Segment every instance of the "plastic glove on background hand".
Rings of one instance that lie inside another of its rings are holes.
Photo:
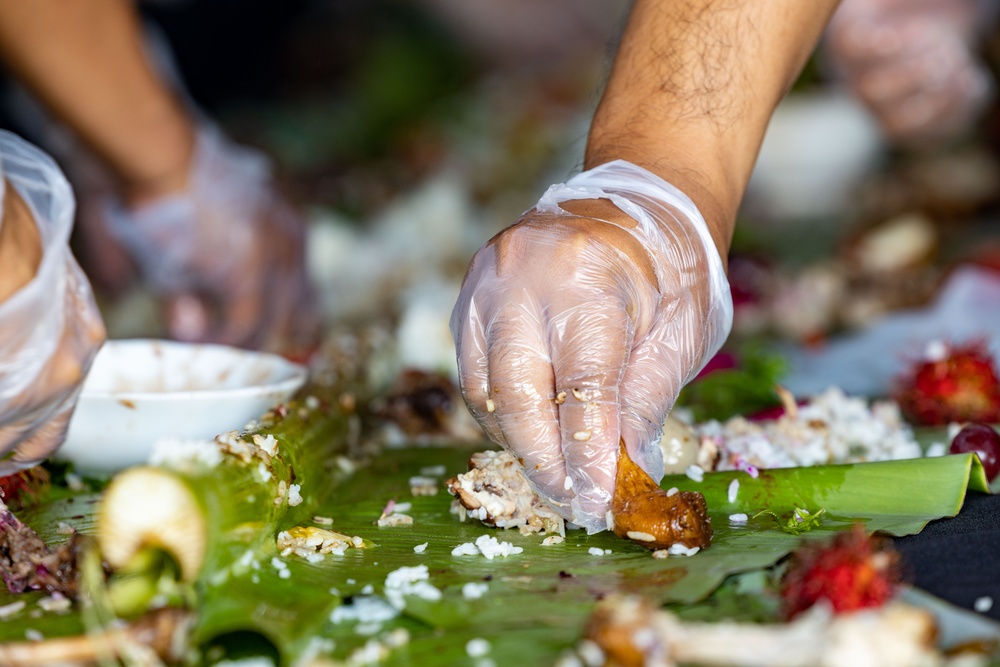
[[[0,161],[5,181],[4,198],[18,198],[17,207],[23,202],[37,227],[42,251],[41,261],[33,279],[0,303],[0,452],[5,458],[0,461],[0,477],[34,465],[50,455],[62,444],[83,380],[106,335],[87,280],[70,252],[68,243],[73,219],[74,203],[70,187],[55,164],[47,155],[10,133],[0,131]]]
[[[904,142],[925,139],[946,139],[958,133],[974,120],[991,98],[993,89],[991,77],[974,52],[975,43],[992,10],[976,0],[844,0],[830,23],[826,47],[834,65],[848,85],[873,112],[891,139]]]
[[[565,518],[593,533],[605,529],[613,493],[620,438],[624,438],[631,458],[657,481],[663,476],[663,461],[657,443],[663,423],[681,388],[723,344],[732,323],[732,305],[722,263],[704,220],[688,198],[654,174],[621,160],[582,173],[563,185],[553,186],[522,219],[496,236],[474,257],[452,316],[462,390],[468,406],[489,436],[519,458],[531,483]]]
[[[172,338],[196,342],[216,342],[250,348],[286,351],[303,350],[315,344],[318,330],[315,296],[307,276],[304,250],[305,222],[279,194],[273,182],[270,162],[262,153],[230,143],[211,127],[200,129],[186,191],[131,208],[114,205],[109,214],[110,228],[136,261],[146,281],[166,302],[169,332]]]

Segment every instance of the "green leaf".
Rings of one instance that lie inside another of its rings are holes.
[[[291,556],[285,559],[290,575],[284,580],[269,561],[276,555],[273,544],[253,547],[260,570],[229,568],[225,576],[207,572],[200,592],[198,638],[203,641],[244,630],[266,638],[288,664],[305,653],[316,636],[334,640],[333,657],[342,659],[368,641],[353,622],[330,623],[332,609],[371,585],[375,595],[382,595],[387,574],[401,566],[428,565],[430,583],[443,591],[441,602],[409,598],[403,615],[385,624],[381,632],[403,627],[410,635],[409,643],[389,654],[389,664],[449,665],[467,661],[465,642],[482,637],[493,645],[489,657],[499,663],[552,664],[562,650],[579,639],[586,619],[598,598],[619,591],[639,593],[661,604],[695,605],[692,609],[728,608],[726,596],[742,601],[753,594],[723,588],[718,599],[709,596],[728,578],[772,566],[804,540],[823,539],[859,520],[869,529],[900,535],[919,531],[927,521],[959,512],[967,490],[984,491],[988,486],[977,458],[969,455],[892,462],[763,471],[757,480],[738,472],[708,473],[700,483],[679,475],[664,479],[663,486],[704,492],[716,533],[711,547],[691,557],[652,558],[648,550],[605,533],[590,536],[572,530],[563,544],[542,547],[542,536],[491,529],[474,522],[461,523],[449,511],[450,498],[442,489],[437,496],[411,497],[408,480],[426,466],[444,465],[449,477],[466,469],[468,449],[391,449],[335,486],[316,512],[334,519],[333,530],[371,540],[375,546],[311,564]],[[768,520],[731,526],[728,515],[769,510],[785,517],[798,508],[826,508],[823,523],[800,536],[787,534]],[[451,556],[452,548],[486,533],[524,548],[523,554],[488,561],[481,556]],[[76,615],[59,619],[18,617],[0,625],[0,632],[7,639],[20,638],[28,624],[48,635]],[[389,499],[412,503],[413,526],[382,528],[373,525]],[[490,587],[482,599],[468,600],[462,596],[462,584],[483,581]],[[40,508],[31,519],[43,523],[65,515],[65,507]],[[230,552],[230,564],[251,548],[245,545]],[[287,518],[281,529],[309,520],[301,516]],[[732,504],[727,495],[733,479],[740,483]],[[612,550],[610,555],[591,556],[589,547]],[[755,613],[765,617],[770,603],[763,601]],[[413,546],[428,542],[424,554],[414,553]]]
[[[685,386],[677,400],[677,405],[691,409],[696,422],[701,422],[712,419],[721,420],[740,414],[753,414],[781,404],[773,389],[788,368],[783,357],[769,353],[757,346],[747,345],[739,352],[740,368],[715,371]]]
[[[821,539],[860,520],[870,529],[905,534],[918,531],[928,520],[957,513],[968,489],[986,489],[980,464],[969,455],[895,462],[765,471],[756,480],[743,473],[710,473],[699,484],[685,477],[666,478],[663,485],[705,492],[716,533],[712,547],[691,557],[652,558],[648,550],[605,533],[590,536],[571,530],[563,544],[541,547],[542,536],[490,529],[475,522],[461,523],[448,512],[450,496],[410,497],[408,479],[423,466],[444,464],[450,476],[465,470],[468,452],[459,450],[409,449],[392,451],[339,486],[320,512],[335,519],[334,530],[371,539],[377,546],[312,566],[294,562],[289,580],[267,579],[256,589],[268,599],[289,599],[301,590],[308,620],[290,644],[301,648],[317,632],[336,641],[338,659],[368,641],[355,633],[355,623],[330,624],[325,618],[343,596],[357,595],[369,584],[380,595],[387,574],[401,566],[428,565],[431,583],[444,591],[440,603],[410,598],[404,616],[385,627],[404,627],[412,634],[409,645],[393,653],[389,661],[404,664],[453,664],[465,658],[464,642],[479,636],[493,643],[492,659],[549,665],[562,649],[577,640],[596,599],[617,591],[639,593],[661,603],[689,604],[706,599],[728,576],[772,566],[805,539]],[[803,536],[790,535],[769,522],[729,525],[729,514],[767,509],[787,516],[797,508],[821,506],[827,510],[822,523]],[[452,557],[451,548],[487,533],[524,548],[523,554],[489,561],[480,556]],[[413,503],[414,526],[381,529],[372,525],[389,499]],[[486,581],[490,590],[479,600],[465,600],[461,594],[462,583]],[[258,608],[227,611],[252,623]],[[728,503],[728,487],[735,478],[741,483],[734,503]],[[330,596],[324,607],[321,593],[334,587],[342,596]],[[587,552],[593,546],[613,553],[598,557]],[[425,553],[415,554],[412,547],[427,541]],[[225,598],[235,591],[228,588],[218,593]]]

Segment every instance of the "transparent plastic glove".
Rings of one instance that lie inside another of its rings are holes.
[[[111,203],[108,218],[111,231],[129,251],[149,285],[167,301],[170,336],[181,340],[224,343],[252,348],[286,351],[307,348],[315,342],[318,324],[314,293],[308,280],[304,258],[305,224],[280,195],[273,182],[269,160],[257,151],[231,143],[212,127],[199,129],[187,191],[133,208]]]
[[[71,254],[68,244],[73,219],[74,203],[70,187],[53,161],[39,150],[10,133],[0,131],[0,164],[7,183],[26,203],[38,227],[43,253],[37,273],[31,281],[0,304],[0,452],[5,458],[0,461],[0,476],[31,466],[47,457],[61,445],[83,380],[105,336],[104,327],[92,296],[89,284]],[[4,196],[14,196],[5,187]]]
[[[978,34],[993,12],[984,0],[844,0],[831,21],[825,46],[834,66],[864,103],[873,111],[890,138],[903,142],[924,139],[945,139],[959,133],[982,111],[992,96],[992,79],[974,52]]]
[[[663,422],[679,392],[726,340],[732,321],[732,303],[722,263],[703,218],[688,197],[655,175],[626,161],[614,161],[578,175],[565,184],[552,186],[532,210],[489,242],[473,259],[450,323],[457,344],[461,389],[469,408],[488,434],[520,459],[533,486],[569,520],[593,533],[604,529],[613,491],[621,436],[632,458],[657,481],[663,476],[663,460],[657,442]],[[587,209],[587,216],[567,211]]]

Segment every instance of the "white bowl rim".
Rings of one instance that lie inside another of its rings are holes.
[[[216,400],[223,398],[241,398],[265,394],[279,394],[296,390],[304,384],[308,377],[308,369],[277,354],[250,350],[221,344],[207,343],[187,343],[163,339],[134,338],[136,339],[113,339],[106,341],[102,347],[138,347],[155,345],[182,348],[194,347],[216,349],[248,355],[265,360],[290,373],[290,377],[275,382],[234,387],[155,392],[136,390],[88,390],[84,381],[79,400],[112,400],[117,401],[140,400],[144,402],[153,401],[178,401],[212,397]]]

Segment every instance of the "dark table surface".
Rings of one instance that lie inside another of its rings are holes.
[[[897,550],[903,555],[908,582],[958,606],[973,610],[975,601],[986,596],[992,600],[992,608],[983,614],[1000,621],[1000,495],[969,493],[960,513],[956,517],[932,521],[917,535],[893,539]]]

